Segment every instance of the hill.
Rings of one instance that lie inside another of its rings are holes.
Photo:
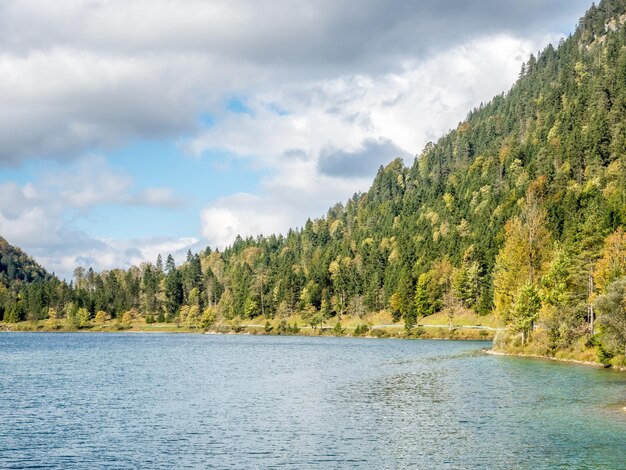
[[[20,249],[9,244],[4,238],[0,237],[0,283],[6,287],[10,287],[17,283],[29,283],[37,281],[42,281],[50,277],[48,273],[30,257]]]
[[[114,316],[130,310],[153,321],[170,319],[203,326],[217,319],[285,318],[297,311],[312,326],[334,317],[359,317],[385,309],[411,330],[420,317],[443,311],[452,317],[468,309],[483,314],[493,311],[510,329],[497,340],[499,347],[550,355],[565,351],[593,351],[606,361],[625,352],[624,308],[609,300],[621,292],[619,281],[626,273],[626,194],[626,0],[605,0],[591,7],[571,36],[529,58],[511,90],[472,111],[464,122],[435,143],[430,143],[408,168],[400,159],[380,168],[370,190],[330,209],[325,217],[307,221],[304,227],[285,234],[236,240],[223,254],[208,248],[177,268],[172,260],[99,274],[79,270],[67,297],[55,307],[69,316],[84,308],[87,321],[99,312]]]

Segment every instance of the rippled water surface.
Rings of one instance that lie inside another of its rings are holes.
[[[626,374],[541,361],[481,355],[480,349],[490,343],[253,336],[122,334],[24,334],[0,333],[0,467],[109,468],[436,468],[626,468],[626,392]]]

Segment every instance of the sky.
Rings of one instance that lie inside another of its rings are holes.
[[[102,270],[124,268],[170,254],[182,262],[188,249],[224,248],[238,236],[281,233],[325,214],[328,208],[357,192],[367,190],[379,166],[401,156],[409,165],[429,141],[435,141],[465,118],[470,109],[512,87],[527,56],[571,33],[591,2],[587,0],[211,0],[3,0],[0,9],[0,235],[26,251],[49,270],[69,280],[76,265]]]

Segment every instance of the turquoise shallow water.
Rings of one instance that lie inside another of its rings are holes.
[[[481,355],[485,342],[415,341],[296,337],[124,334],[0,334],[0,468],[18,468],[425,468],[530,469],[553,468],[626,469],[626,396],[626,374],[536,360]]]

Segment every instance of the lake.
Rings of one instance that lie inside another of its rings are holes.
[[[617,469],[626,467],[626,395],[626,374],[587,367],[519,358],[487,356],[480,352],[489,342],[416,341],[349,338],[158,334],[89,334],[0,333],[0,467],[5,468],[360,468],[512,468],[519,469],[561,468]]]

